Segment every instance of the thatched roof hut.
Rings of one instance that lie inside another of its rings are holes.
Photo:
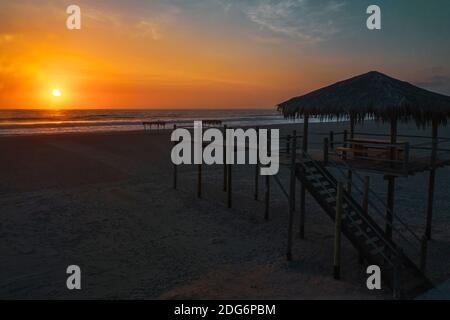
[[[346,118],[350,117],[357,121],[370,117],[383,121],[400,121],[405,122],[413,120],[421,127],[434,121],[437,125],[441,124],[446,125],[450,117],[450,97],[423,89],[406,82],[398,80],[376,71],[372,71],[309,93],[305,95],[293,98],[278,105],[278,109],[287,117],[316,116],[322,118]]]

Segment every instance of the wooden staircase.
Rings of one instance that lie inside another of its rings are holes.
[[[402,249],[389,239],[382,227],[371,217],[370,212],[365,212],[362,207],[348,192],[344,191],[343,201],[342,232],[370,265],[377,265],[381,268],[383,281],[394,290],[395,296],[403,298],[412,298],[432,288],[432,284],[420,270],[405,254]],[[308,154],[304,153],[300,159],[295,162],[295,175],[324,210],[331,219],[335,219],[338,180],[324,166],[311,158]]]

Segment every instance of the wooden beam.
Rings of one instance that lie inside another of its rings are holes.
[[[300,239],[304,239],[305,237],[305,217],[306,195],[306,189],[304,185],[304,184],[301,185],[300,204],[300,209],[299,230],[299,235]],[[302,149],[305,154],[308,150],[308,144],[309,122],[309,115],[304,115],[303,135]]]
[[[293,231],[293,226],[295,206],[295,197],[296,175],[296,143],[297,137],[296,131],[293,132],[292,143],[291,159],[290,176],[290,180],[289,203],[289,214],[288,235],[287,258],[288,262],[292,260],[292,253]]]
[[[173,188],[176,189],[177,189],[177,165],[175,164],[173,164]],[[177,143],[178,142],[174,141],[173,146],[177,145]],[[175,131],[177,127],[175,124],[174,127],[174,131]]]
[[[347,191],[351,196],[352,190],[352,184],[353,174],[352,170],[348,170],[347,175]],[[354,139],[355,127],[355,117],[352,113],[350,116],[350,139]],[[353,148],[353,144],[350,144],[350,148],[354,149]]]
[[[369,214],[368,211],[369,207],[369,203],[370,183],[370,178],[369,176],[365,176],[364,180],[363,191],[363,196],[361,206],[363,210],[363,214],[366,216],[370,215]],[[362,264],[364,263],[364,259],[360,251],[359,258],[359,263]]]
[[[330,149],[333,150],[334,150],[334,132],[332,131],[330,131],[329,136]]]
[[[200,198],[202,197],[202,165],[201,163],[197,165],[198,167],[198,171],[197,188],[197,197]],[[200,154],[200,159],[203,159],[203,144],[201,141],[198,143],[202,144],[200,146],[201,156]],[[201,135],[203,136],[203,131],[202,129]],[[199,161],[202,162],[203,160]]]
[[[232,208],[232,166],[231,164],[227,164],[227,206],[228,208]]]
[[[428,240],[425,235],[422,239],[421,244],[421,248],[420,265],[420,269],[423,274],[425,274],[426,268],[427,252],[427,248]]]
[[[269,220],[269,216],[270,198],[270,176],[266,174],[265,179],[265,211],[264,218],[265,220]],[[271,133],[270,129],[268,129],[267,134],[267,153],[270,157],[271,153]]]
[[[202,197],[202,164],[198,164],[198,175],[197,192],[197,197],[200,198]]]
[[[227,125],[224,125],[223,128],[223,138],[224,136],[223,143],[223,165],[224,169],[223,184],[223,191],[226,192],[227,190],[227,181],[228,177],[227,172],[227,167],[228,169],[226,162],[226,137]]]
[[[341,255],[341,241],[342,223],[343,201],[343,185],[339,181],[337,189],[336,204],[335,223],[335,227],[334,250],[334,279],[338,280],[340,279]]]
[[[256,127],[257,140],[256,147],[256,158],[255,173],[254,184],[255,182],[254,189],[254,200],[258,200],[259,192],[259,176],[260,172],[259,159],[259,127]]]
[[[325,166],[327,166],[329,158],[329,140],[328,138],[324,138],[323,149],[323,161]]]
[[[354,138],[355,128],[355,117],[352,113],[352,115],[350,115],[350,138],[352,139]]]
[[[352,190],[352,184],[353,174],[352,170],[348,170],[347,175],[347,191],[351,196]]]
[[[392,227],[394,214],[395,192],[395,176],[387,175],[386,178],[388,180],[387,201],[386,224],[386,234],[388,239],[392,239]],[[390,143],[393,144],[397,143],[397,136],[398,132],[397,127],[398,122],[396,117],[391,120],[390,137]],[[390,156],[391,161],[395,159],[395,155],[396,151],[395,147],[391,147]],[[393,164],[391,162],[391,167]]]
[[[432,125],[432,150],[431,159],[432,165],[429,176],[428,191],[427,207],[426,230],[426,238],[431,241],[432,235],[432,224],[433,210],[434,194],[435,186],[436,166],[438,143],[438,125],[437,121],[433,120]]]

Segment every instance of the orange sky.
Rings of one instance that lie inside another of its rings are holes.
[[[255,16],[261,11],[261,17],[266,17],[268,8],[212,6],[213,1],[200,7],[188,8],[187,3],[194,4],[193,0],[183,2],[165,1],[78,1],[82,10],[82,31],[68,31],[65,26],[67,1],[18,1],[0,3],[0,108],[196,108],[271,107],[290,96],[300,94],[354,74],[376,69],[387,72],[383,67],[394,70],[403,76],[413,78],[422,71],[409,69],[404,57],[398,62],[383,63],[382,59],[355,59],[355,53],[337,45],[324,50],[330,44],[325,37],[333,37],[328,29],[324,31],[314,23],[296,29],[275,27]],[[52,97],[51,93],[54,88],[61,89],[63,96],[59,98]],[[327,9],[329,15],[336,14],[340,7]],[[273,11],[279,13],[283,6]]]

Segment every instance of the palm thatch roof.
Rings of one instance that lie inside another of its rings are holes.
[[[351,116],[357,121],[362,121],[368,117],[383,121],[399,120],[405,122],[415,120],[418,125],[423,126],[433,121],[446,125],[450,117],[450,97],[429,91],[415,86],[409,83],[392,78],[376,71],[372,71],[309,93],[305,95],[293,98],[278,105],[278,109],[287,117],[300,117],[305,115],[316,116],[320,118],[333,118],[342,119]]]

